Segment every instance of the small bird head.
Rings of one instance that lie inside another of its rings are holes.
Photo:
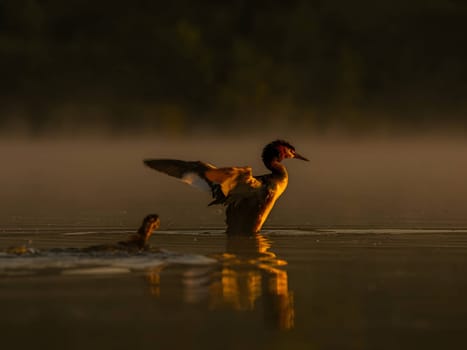
[[[141,235],[145,242],[147,241],[152,234],[154,230],[158,229],[160,225],[160,220],[158,215],[156,214],[149,214],[144,218],[141,226],[138,232]]]
[[[270,143],[263,148],[262,158],[265,164],[269,163],[273,160],[281,161],[284,159],[294,158],[306,161],[310,161],[308,159],[302,156],[295,151],[295,147],[286,141],[282,140],[277,140]]]

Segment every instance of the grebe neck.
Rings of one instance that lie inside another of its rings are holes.
[[[265,162],[265,166],[270,170],[271,170],[272,174],[283,178],[287,178],[288,176],[288,174],[286,168],[279,160],[275,159],[274,159],[269,162]]]

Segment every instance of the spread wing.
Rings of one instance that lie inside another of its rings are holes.
[[[174,177],[181,181],[201,190],[206,191],[211,193],[215,201],[220,200],[224,197],[219,185],[214,183],[205,177],[205,173],[211,169],[216,169],[213,165],[199,161],[187,161],[172,159],[147,159],[143,161],[146,166]]]
[[[204,178],[203,174],[209,169],[215,167],[207,163],[196,161],[186,161],[171,159],[147,159],[143,161],[145,165],[151,168],[177,178],[182,181],[188,184],[203,190],[210,190],[209,182]]]
[[[210,191],[214,199],[209,205],[218,204],[227,204],[227,200],[230,202],[235,201],[239,198],[252,196],[262,184],[253,177],[251,168],[247,167],[239,167],[217,168],[210,164],[199,161],[186,161],[171,159],[146,159],[143,163],[151,168],[177,178],[180,180],[201,190]]]

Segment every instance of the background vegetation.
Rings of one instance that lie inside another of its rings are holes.
[[[464,1],[444,0],[329,0],[195,1],[181,0],[163,1],[137,0],[131,1],[99,0],[0,0],[0,124],[4,131],[13,126],[39,133],[49,129],[56,130],[102,125],[117,130],[160,128],[165,130],[188,131],[194,127],[221,129],[237,125],[273,126],[284,122],[317,129],[337,126],[354,129],[397,125],[415,127],[449,125],[466,128],[467,96],[467,6]]]

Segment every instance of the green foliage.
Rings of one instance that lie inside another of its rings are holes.
[[[238,1],[233,2],[173,0],[169,2],[142,0],[131,2],[103,0],[1,0],[0,5],[0,106],[3,123],[10,116],[22,116],[38,127],[50,124],[57,112],[68,106],[91,105],[102,111],[102,115],[83,115],[83,107],[74,118],[107,120],[118,126],[139,123],[167,123],[168,115],[160,111],[175,110],[174,125],[188,124],[193,117],[205,124],[217,122],[220,114],[233,120],[244,114],[260,123],[279,110],[293,118],[319,124],[327,123],[362,124],[373,121],[375,111],[384,111],[385,118],[397,121],[433,112],[449,111],[452,116],[466,111],[467,51],[465,44],[467,8],[462,1],[392,1],[346,0]]]

